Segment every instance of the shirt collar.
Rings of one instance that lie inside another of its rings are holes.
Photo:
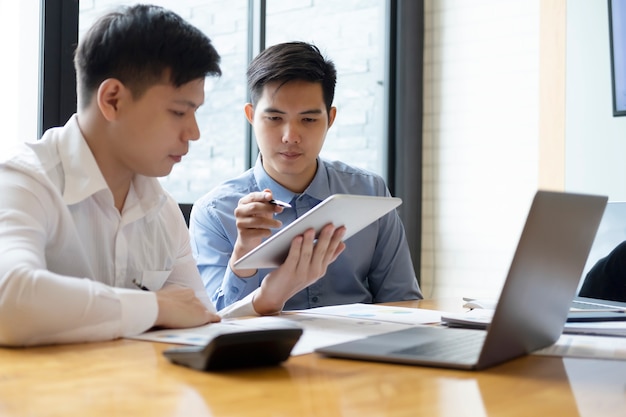
[[[165,192],[159,182],[156,178],[147,177],[139,175],[135,175],[129,194],[125,203],[123,215],[130,221],[140,218],[146,215],[148,220],[152,220],[158,213],[158,211],[165,203],[167,199]]]
[[[316,199],[321,201],[330,196],[331,195],[329,177],[327,170],[327,166],[322,159],[318,157],[317,160],[317,164],[318,168],[314,177],[312,181],[307,188],[304,193]]]
[[[285,188],[269,176],[263,167],[260,154],[254,167],[254,177],[261,190],[266,188],[271,190],[274,198],[288,202],[292,200],[297,194]],[[318,157],[317,162],[318,169],[312,181],[302,194],[308,195],[320,201],[330,196],[330,185],[326,168],[324,161]]]
[[[80,130],[78,123],[77,116],[73,115],[60,132],[62,140],[57,141],[58,152],[64,173],[65,181],[65,186],[63,192],[63,198],[66,204],[74,204],[83,200],[101,190],[108,189],[108,186],[97,164],[95,159]]]

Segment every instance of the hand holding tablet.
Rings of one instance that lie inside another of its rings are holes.
[[[346,227],[345,240],[400,205],[403,201],[399,198],[391,197],[336,194],[327,198],[315,207],[269,238],[236,262],[235,267],[245,269],[271,268],[280,266],[285,261],[292,239],[313,227],[317,234],[325,225],[331,223],[337,227],[342,226]]]

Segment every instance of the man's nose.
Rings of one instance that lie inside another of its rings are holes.
[[[283,143],[300,143],[301,139],[301,135],[300,130],[296,123],[287,123],[283,132],[283,137],[282,139]]]

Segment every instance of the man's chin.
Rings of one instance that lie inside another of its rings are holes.
[[[143,175],[147,177],[152,177],[159,178],[166,177],[172,173],[173,169],[173,165],[169,166],[163,166],[145,173],[140,173]]]

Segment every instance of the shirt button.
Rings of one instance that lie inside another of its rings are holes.
[[[318,298],[319,297],[316,296],[312,297],[312,302],[316,303],[317,301],[318,303]]]

